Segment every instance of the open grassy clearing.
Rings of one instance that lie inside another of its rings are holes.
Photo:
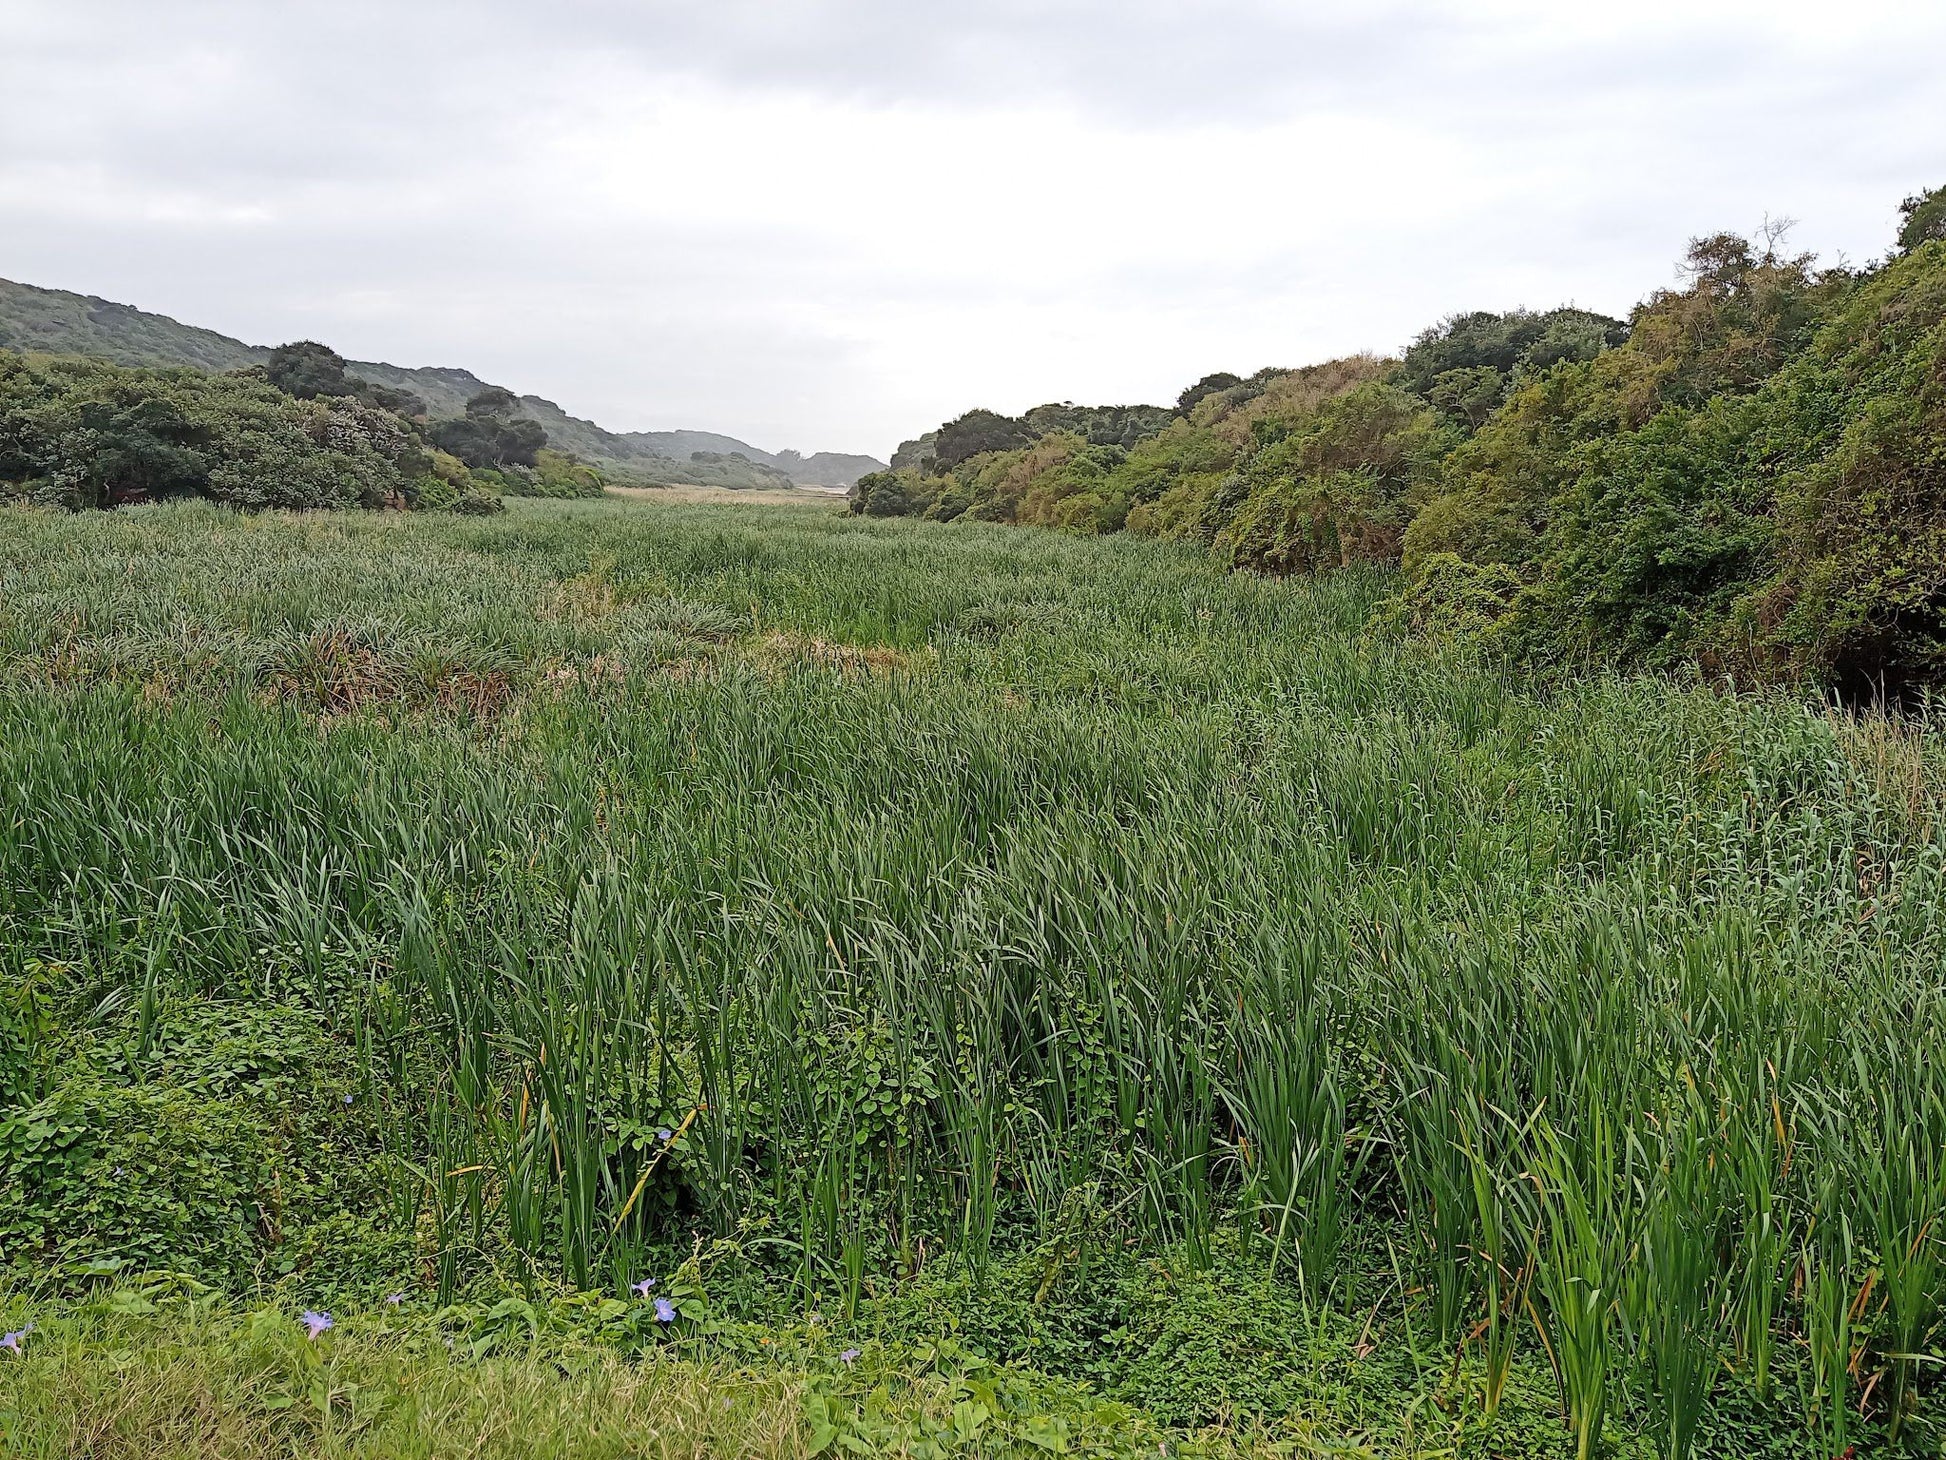
[[[0,516],[0,1178],[8,1327],[34,1320],[24,1361],[0,1361],[0,1413],[54,1435],[129,1354],[227,1393],[259,1341],[317,1352],[243,1309],[334,1307],[346,1356],[492,1412],[502,1382],[544,1407],[641,1379],[605,1358],[550,1385],[561,1352],[681,1354],[695,1374],[758,1373],[751,1440],[689,1430],[666,1451],[845,1444],[928,1453],[1054,1442],[1075,1448],[1278,1443],[1387,1454],[1707,1454],[1935,1453],[1946,1074],[1939,1071],[1943,742],[1937,731],[1642,678],[1531,688],[1488,662],[1391,634],[1380,575],[1279,582],[1224,575],[1171,544],[842,518],[830,506],[522,502],[498,519],[235,516],[204,507]],[[903,1395],[946,1335],[1026,1388],[979,1427],[953,1429],[962,1375],[900,1401],[931,1426],[872,1420],[862,1384],[813,1414],[801,1402],[853,1347]],[[131,1341],[99,1293],[159,1268],[233,1295]],[[287,1411],[245,1407],[229,1455],[308,1443]],[[509,1368],[442,1368],[447,1337]],[[1106,1402],[1131,1414],[1095,1431],[1077,1417]]]

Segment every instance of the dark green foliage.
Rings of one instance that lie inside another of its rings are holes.
[[[1771,534],[1769,482],[1752,460],[1754,435],[1762,428],[1762,405],[1749,397],[1720,396],[1698,411],[1665,410],[1640,430],[1593,443],[1578,456],[1575,480],[1552,504],[1542,544],[1542,576],[1522,621],[1556,641],[1592,652],[1613,651],[1633,660],[1669,665],[1689,657],[1760,571]]]
[[[1021,421],[983,409],[976,409],[940,427],[933,442],[933,458],[938,471],[949,471],[971,458],[985,453],[1009,450],[1026,445],[1032,438],[1031,432]]]
[[[465,413],[467,417],[478,419],[508,420],[513,418],[521,403],[513,392],[503,387],[489,386],[470,397],[466,403]]]
[[[241,507],[372,507],[400,497],[405,484],[398,465],[409,458],[410,436],[400,418],[350,397],[298,401],[266,384],[240,376],[209,376],[198,372],[131,369],[80,361],[57,361],[35,366],[0,352],[0,494],[75,508],[112,506],[179,495],[200,495]]]
[[[296,398],[308,400],[323,397],[354,397],[401,416],[416,417],[426,414],[426,403],[414,392],[347,376],[345,359],[329,348],[312,340],[281,345],[271,352],[263,368],[265,376],[275,387]]]
[[[548,444],[547,431],[534,419],[510,414],[520,404],[511,392],[493,387],[468,400],[466,416],[432,423],[428,436],[437,446],[476,470],[535,466],[538,452]]]
[[[1901,209],[1901,226],[1896,246],[1902,252],[1909,253],[1925,243],[1946,241],[1946,186],[1927,190],[1905,200]]]
[[[1897,690],[1946,678],[1946,240],[1919,245],[1851,296],[1808,349],[1764,394],[1764,429],[1754,446],[1779,471],[1769,576],[1752,587],[1741,614],[1775,651],[1860,690]]]
[[[1127,448],[1162,429],[1173,417],[1167,408],[1151,406],[1078,407],[1068,402],[1041,405],[1030,409],[1021,419],[1031,437],[1036,438],[1059,432],[1079,435],[1092,445]]]
[[[346,376],[344,358],[328,347],[313,341],[303,341],[283,345],[274,349],[264,367],[266,377],[280,390],[299,399],[314,399],[320,396],[347,396],[355,393],[355,387]]]
[[[150,396],[82,403],[76,417],[76,428],[60,443],[75,478],[79,506],[109,506],[128,501],[159,499],[196,492],[207,476],[208,462],[195,448],[209,443],[210,431],[189,421],[172,400]]]
[[[899,448],[889,471],[860,479],[851,492],[853,512],[877,516],[915,515],[942,522],[959,519],[1016,522],[1091,532],[1120,530],[1135,499],[1113,476],[1130,451],[1171,425],[1172,412],[1153,406],[1086,407],[1060,401],[1035,407],[1017,419],[977,410]]]
[[[1196,406],[1211,395],[1242,384],[1242,378],[1227,372],[1216,372],[1206,376],[1181,392],[1176,403],[1176,414],[1186,417],[1191,414]]]
[[[242,508],[378,507],[383,505],[494,511],[498,502],[455,458],[421,449],[415,425],[373,401],[374,389],[343,379],[323,346],[292,347],[279,366],[289,391],[253,371],[219,377],[190,370],[129,369],[80,360],[28,362],[0,351],[0,496],[74,508],[110,507],[182,496],[202,496]]]
[[[1502,315],[1483,312],[1455,315],[1423,333],[1405,353],[1400,366],[1403,385],[1472,429],[1477,429],[1504,398],[1511,385],[1522,376],[1540,373],[1565,360],[1584,361],[1626,340],[1629,328],[1621,321],[1572,307],[1543,313],[1521,310]]]
[[[908,515],[913,509],[912,474],[904,469],[863,475],[849,491],[850,510],[857,515],[884,517]]]
[[[891,458],[889,466],[892,470],[912,470],[931,469],[936,459],[937,430],[914,439],[902,442]]]

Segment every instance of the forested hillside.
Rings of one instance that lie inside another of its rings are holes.
[[[1418,629],[1490,641],[1534,663],[1692,664],[1738,682],[1803,679],[1866,695],[1898,694],[1946,677],[1946,188],[1908,198],[1898,238],[1885,260],[1856,269],[1789,252],[1779,231],[1754,240],[1723,233],[1692,243],[1681,287],[1653,292],[1623,322],[1576,309],[1457,314],[1427,330],[1396,360],[1357,356],[1307,367],[1205,377],[1168,408],[1043,406],[1019,418],[973,411],[900,448],[892,470],[859,480],[852,509],[865,515],[976,519],[1195,540],[1232,567],[1282,575],[1365,562],[1404,569],[1403,615]]]
[[[695,431],[615,433],[567,413],[558,404],[535,395],[517,396],[520,413],[538,422],[558,448],[600,465],[624,480],[756,488],[791,485],[846,486],[884,464],[870,457],[832,453],[767,452],[729,436]],[[272,350],[103,299],[0,280],[0,349],[95,358],[126,366],[232,371],[266,363]],[[416,397],[433,418],[463,416],[467,402],[493,386],[468,370],[442,367],[405,368],[379,362],[347,361],[351,377]]]

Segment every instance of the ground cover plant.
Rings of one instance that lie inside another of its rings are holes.
[[[504,1410],[564,1451],[587,1423],[596,1453],[644,1453],[664,1382],[684,1420],[662,1449],[1155,1452],[1736,1456],[1936,1453],[1946,1078],[1940,1071],[1944,743],[1924,711],[1896,720],[1669,678],[1597,674],[1537,687],[1478,644],[1407,634],[1393,575],[1371,567],[1276,580],[1231,573],[1187,543],[851,517],[831,507],[523,501],[498,516],[237,513],[207,504],[0,514],[0,1310],[0,1421],[26,1453],[135,1453],[150,1414],[185,1454],[460,1453]]]

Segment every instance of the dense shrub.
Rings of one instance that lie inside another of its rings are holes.
[[[346,378],[343,359],[321,344],[301,342],[274,350],[266,365],[220,375],[197,370],[124,367],[91,360],[23,356],[0,350],[0,499],[79,509],[199,496],[245,509],[395,507],[480,514],[502,510],[501,494],[568,498],[601,496],[606,482],[599,470],[568,453],[545,448],[545,432],[532,420],[511,416],[510,394],[482,391],[467,419],[428,427],[417,418],[425,406],[410,394]],[[469,447],[475,466],[438,444],[448,439]]]
[[[535,468],[539,451],[547,445],[547,431],[534,419],[515,414],[521,404],[511,392],[501,387],[489,387],[469,398],[464,416],[434,423],[428,432],[433,443],[475,469]]]
[[[38,362],[0,352],[0,495],[74,508],[101,507],[180,496],[201,496],[242,507],[374,507],[402,500],[406,481],[399,468],[412,446],[407,426],[398,416],[355,398],[294,399],[266,383],[240,375],[130,368],[77,360]]]
[[[1585,361],[1626,340],[1629,329],[1620,321],[1573,307],[1544,312],[1517,310],[1504,315],[1482,312],[1455,315],[1421,334],[1401,361],[1401,383],[1468,428],[1478,428],[1502,402],[1512,385],[1565,361]]]
[[[1724,232],[1692,242],[1680,287],[1656,291],[1623,322],[1579,309],[1458,314],[1422,334],[1397,362],[1361,355],[1301,369],[1208,375],[1182,393],[1175,409],[1041,407],[1016,420],[976,411],[902,447],[893,471],[862,480],[852,496],[855,513],[1006,522],[1199,540],[1229,566],[1270,573],[1308,572],[1366,562],[1404,567],[1407,621],[1491,623],[1495,637],[1530,660],[1692,664],[1741,680],[1798,679],[1881,695],[1946,678],[1946,189],[1908,198],[1894,255],[1862,272],[1820,268],[1811,256],[1785,252],[1781,228],[1753,240]],[[1466,603],[1486,591],[1492,611],[1445,612],[1455,589]]]
[[[1513,568],[1528,587],[1513,616],[1513,638],[1534,654],[1672,663],[1693,659],[1739,678],[1804,677],[1876,694],[1939,678],[1946,651],[1946,244],[1926,244],[1856,282],[1811,275],[1801,264],[1753,263],[1745,285],[1706,275],[1687,296],[1661,296],[1640,312],[1631,342],[1589,364],[1563,366],[1518,390],[1485,428],[1446,461],[1443,494],[1407,529],[1404,559],[1414,571],[1438,551]],[[1807,332],[1805,298],[1816,295],[1818,327]]]
[[[596,498],[604,495],[606,480],[599,469],[568,454],[541,447],[536,453],[532,466],[507,465],[497,469],[484,469],[474,472],[474,478],[495,484],[504,495],[563,499]]]

